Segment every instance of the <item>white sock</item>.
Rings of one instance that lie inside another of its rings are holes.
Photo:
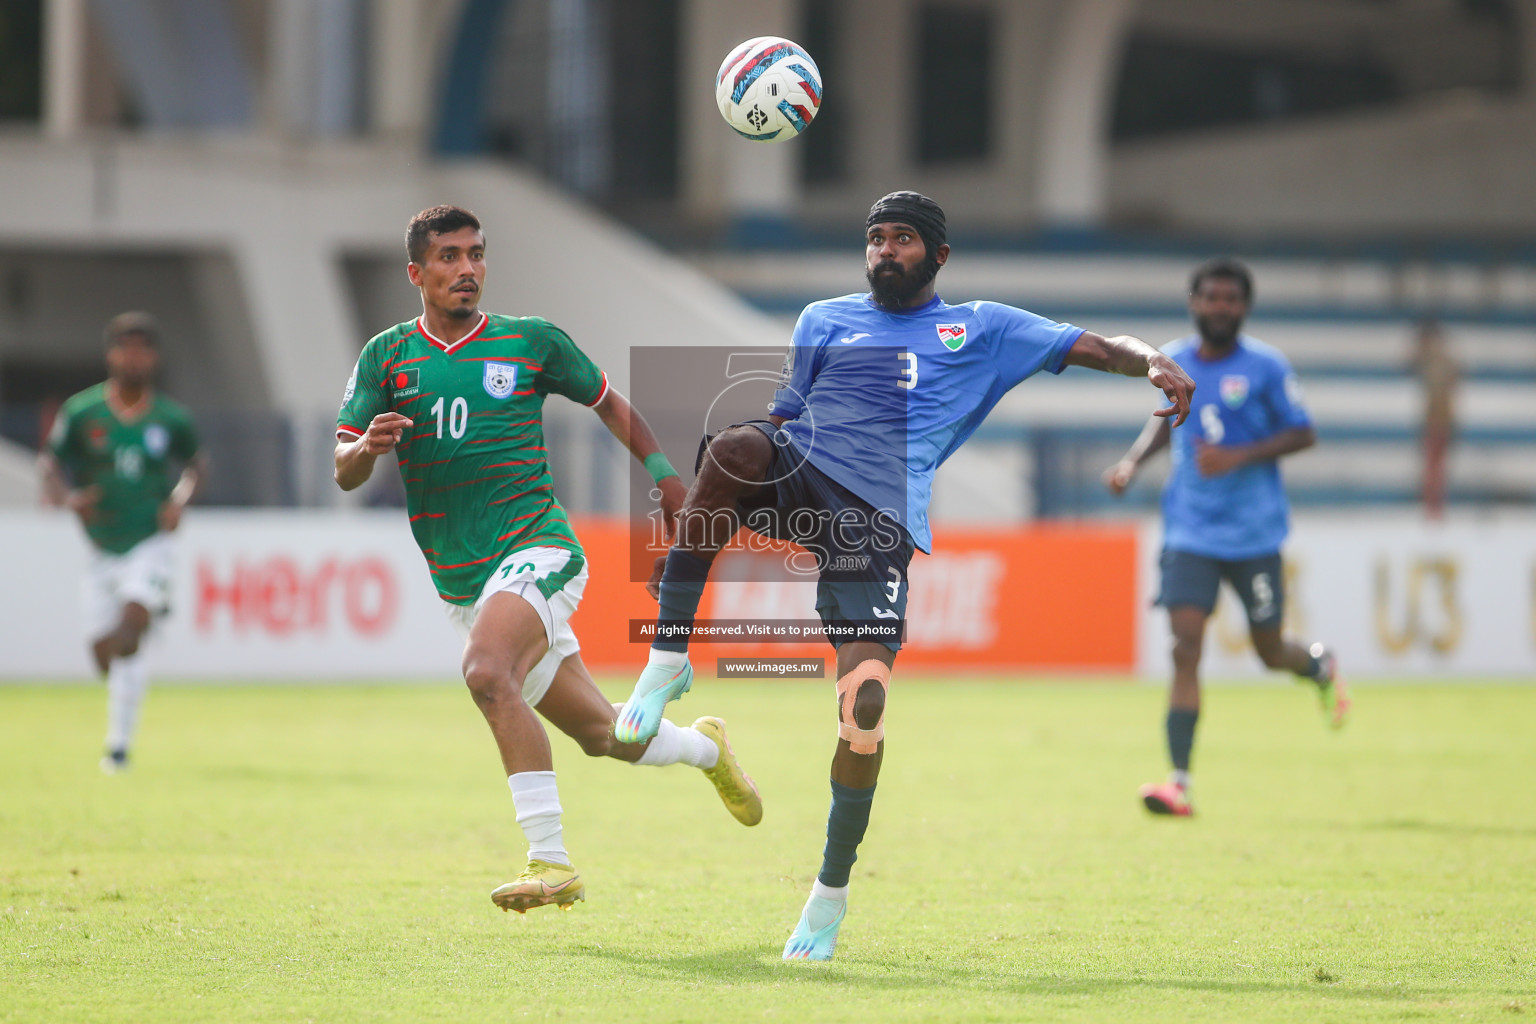
[[[571,862],[563,844],[561,813],[555,771],[534,771],[514,774],[507,778],[514,801],[517,822],[529,845],[528,858],[569,866]]]
[[[106,744],[109,751],[126,751],[133,742],[142,704],[147,688],[147,669],[141,652],[131,656],[114,658],[110,663],[107,682],[108,702],[108,725]]]
[[[678,728],[682,741],[681,762],[700,769],[714,768],[719,763],[720,749],[711,738],[691,728]]]
[[[667,651],[652,647],[649,651],[647,667],[656,666],[672,669],[679,669],[688,662],[688,656],[686,652]]]
[[[703,769],[713,768],[718,762],[719,749],[710,738],[691,728],[682,728],[663,718],[657,734],[650,742],[640,759],[633,763],[638,766],[661,766],[680,763]]]
[[[804,912],[809,928],[819,931],[833,923],[847,900],[848,886],[834,887],[824,885],[818,880],[814,881],[811,897],[807,902]],[[817,902],[819,898],[829,902]]]
[[[820,883],[819,878],[813,882],[812,896],[837,901],[846,901],[850,886],[833,887]]]
[[[1190,773],[1186,770],[1179,770],[1175,769],[1170,774],[1170,780],[1182,790],[1188,791],[1191,784]]]

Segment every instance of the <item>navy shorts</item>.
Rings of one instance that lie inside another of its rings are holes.
[[[1220,581],[1224,579],[1232,585],[1244,604],[1250,624],[1254,628],[1279,627],[1283,617],[1285,594],[1282,561],[1279,553],[1248,559],[1226,561],[1189,552],[1165,549],[1161,555],[1161,587],[1157,603],[1165,607],[1193,606],[1204,610],[1208,616],[1215,609]]]
[[[751,426],[762,432],[772,443],[773,456],[763,494],[739,503],[744,525],[761,535],[798,544],[812,556],[818,581],[816,608],[835,648],[855,639],[880,642],[894,652],[901,648],[908,592],[908,569],[915,547],[909,535],[892,513],[877,509],[811,464],[783,431],[768,421],[752,421],[732,426]]]

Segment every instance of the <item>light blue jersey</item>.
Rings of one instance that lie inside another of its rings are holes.
[[[783,429],[816,468],[875,507],[894,513],[921,551],[932,550],[928,513],[935,470],[969,437],[1006,392],[1041,369],[1057,374],[1082,330],[1009,306],[982,300],[952,307],[937,298],[919,309],[896,313],[879,308],[863,293],[811,303],[797,321],[782,383],[770,411],[788,420]]]
[[[1197,384],[1188,419],[1171,434],[1173,469],[1162,496],[1165,525],[1164,547],[1222,560],[1241,560],[1278,553],[1289,529],[1289,511],[1277,461],[1250,464],[1220,476],[1204,477],[1196,465],[1197,444],[1238,445],[1260,442],[1288,429],[1312,426],[1294,372],[1281,352],[1248,336],[1240,336],[1232,353],[1212,362],[1199,357],[1199,337],[1184,338],[1170,343],[1161,350],[1176,361]]]

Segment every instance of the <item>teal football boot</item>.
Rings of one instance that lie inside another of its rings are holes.
[[[621,743],[640,743],[652,739],[658,731],[665,705],[689,691],[693,676],[691,665],[685,662],[680,668],[648,665],[641,675],[631,695],[620,711],[614,726],[614,738]]]
[[[787,942],[783,952],[783,960],[810,961],[827,961],[832,959],[837,943],[839,930],[847,911],[847,901],[830,899],[813,895],[807,901],[797,926]]]

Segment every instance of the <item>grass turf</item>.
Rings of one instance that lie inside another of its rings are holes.
[[[721,714],[768,803],[764,824],[748,831],[729,818],[697,771],[587,760],[569,740],[554,739],[569,846],[588,883],[589,903],[504,916],[487,893],[517,871],[521,847],[489,737],[468,697],[452,687],[159,687],[151,695],[135,770],[109,779],[96,771],[104,701],[99,687],[0,687],[0,1021],[853,1020],[1247,1021],[1512,1020],[1536,1013],[1536,687],[1455,685],[1363,688],[1356,721],[1340,736],[1325,732],[1311,696],[1288,686],[1211,688],[1196,744],[1197,819],[1150,819],[1135,800],[1136,784],[1162,777],[1161,693],[1148,687],[921,682],[905,677],[894,690],[887,759],[835,963],[788,966],[778,958],[819,861],[833,723],[829,685],[703,682],[671,715]]]

